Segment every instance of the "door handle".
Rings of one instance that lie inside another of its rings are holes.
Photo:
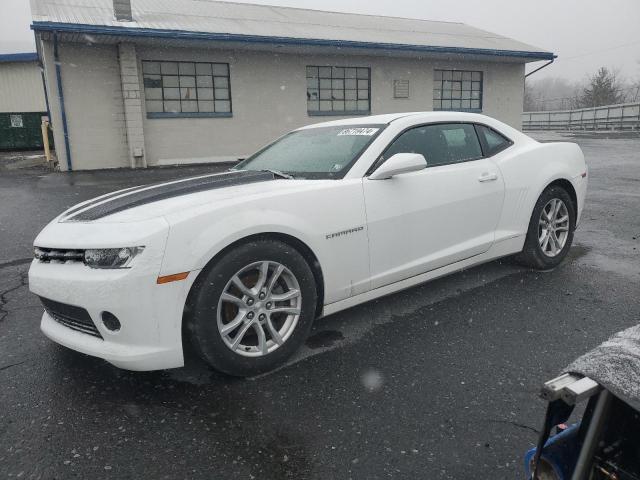
[[[478,179],[478,181],[482,183],[486,182],[495,181],[498,179],[498,175],[495,173],[490,173],[486,172],[488,173],[483,173]]]

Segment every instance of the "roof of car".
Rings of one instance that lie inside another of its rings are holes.
[[[313,128],[335,126],[364,125],[386,125],[400,119],[411,117],[423,117],[425,121],[477,121],[484,116],[475,113],[459,112],[427,111],[421,112],[404,112],[357,117],[336,120],[319,123],[303,127],[304,129]]]

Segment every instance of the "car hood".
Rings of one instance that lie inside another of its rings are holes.
[[[118,223],[144,220],[168,215],[175,212],[209,203],[213,207],[231,200],[236,202],[244,200],[254,199],[258,196],[269,196],[295,188],[302,188],[316,181],[294,180],[282,179],[269,172],[243,171],[232,171],[131,188],[102,196],[74,206],[58,217],[58,222],[103,223]]]

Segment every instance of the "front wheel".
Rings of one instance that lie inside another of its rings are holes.
[[[566,256],[572,244],[576,220],[576,213],[574,203],[566,190],[559,186],[555,185],[546,189],[539,198],[534,208],[530,221],[523,251],[517,257],[519,261],[525,265],[536,269],[545,270],[554,268],[560,264]]]
[[[195,293],[187,320],[187,329],[190,334],[192,343],[201,357],[217,370],[236,376],[249,376],[273,369],[280,365],[296,351],[305,340],[310,330],[315,314],[317,293],[313,273],[302,255],[287,244],[272,240],[256,240],[239,246],[228,252],[204,271],[195,286]]]

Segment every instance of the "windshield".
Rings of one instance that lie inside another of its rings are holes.
[[[384,128],[384,125],[350,125],[346,126],[320,127],[291,132],[238,165],[234,169],[251,170],[276,170],[296,177],[309,178],[342,178],[362,153]]]

